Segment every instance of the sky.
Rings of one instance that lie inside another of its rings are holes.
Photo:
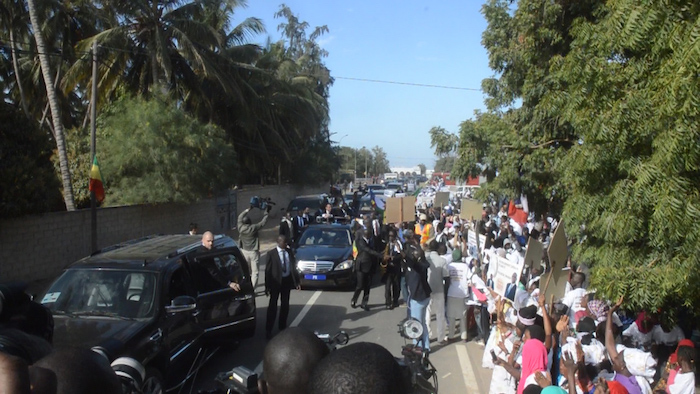
[[[481,43],[481,35],[487,24],[480,12],[482,0],[362,0],[354,1],[302,0],[286,0],[285,3],[300,20],[308,22],[311,27],[326,25],[330,29],[317,42],[330,53],[325,62],[335,80],[329,98],[331,140],[342,146],[356,148],[380,146],[385,150],[391,167],[411,167],[422,163],[432,170],[436,158],[430,145],[429,130],[436,125],[457,134],[460,122],[473,118],[474,110],[484,110],[484,96],[480,89],[482,79],[494,75],[488,66],[488,55]],[[282,20],[273,18],[283,1],[277,0],[248,0],[248,8],[237,10],[233,23],[239,23],[247,17],[258,17],[264,22],[267,32],[252,39],[253,43],[264,44],[269,36],[275,42],[281,37],[276,28]],[[470,90],[463,90],[358,81],[345,78],[363,79],[465,88]]]

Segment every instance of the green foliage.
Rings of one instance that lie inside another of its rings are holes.
[[[2,127],[0,134],[0,217],[4,218],[30,214],[42,213],[59,209],[62,205],[61,186],[50,160],[52,153],[52,143],[49,136],[37,129],[33,124],[29,122],[20,110],[8,104],[0,102],[0,123]]]
[[[579,21],[572,30],[575,37],[570,55],[559,61],[554,70],[565,82],[569,88],[551,94],[552,101],[561,106],[564,117],[579,133],[582,143],[574,147],[563,163],[563,180],[572,188],[563,213],[572,226],[585,226],[583,242],[574,249],[576,256],[593,264],[592,283],[611,299],[623,293],[631,307],[653,309],[682,304],[700,311],[700,218],[700,155],[700,5],[690,1],[650,3],[643,5],[633,1],[617,1],[600,8],[597,22]]]
[[[67,146],[66,147],[69,167],[73,189],[76,209],[89,208],[91,203],[90,198],[89,183],[90,171],[92,166],[92,162],[90,154],[90,145],[91,139],[89,130],[80,128],[65,129]],[[59,164],[58,159],[55,154],[52,159],[57,172],[59,174]]]
[[[150,100],[135,98],[118,100],[107,109],[99,119],[98,136],[98,157],[105,184],[107,205],[171,202],[189,202],[214,195],[234,184],[237,172],[237,163],[234,148],[227,142],[224,131],[213,125],[205,125],[158,97]]]

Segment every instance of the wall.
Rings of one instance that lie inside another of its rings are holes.
[[[271,212],[267,228],[278,226],[284,208],[295,195],[326,193],[326,187],[304,187],[292,185],[276,186],[250,186],[233,191],[236,201],[235,207],[228,204],[228,197],[208,199],[192,204],[169,204],[143,205],[103,208],[97,209],[97,243],[98,249],[123,241],[153,234],[186,233],[191,222],[197,222],[201,233],[207,230],[236,237],[236,231],[228,227],[230,222],[235,226],[236,214],[247,208],[252,196],[271,197],[277,204]],[[46,281],[56,276],[68,265],[91,253],[90,247],[91,217],[89,208],[70,212],[55,212],[42,215],[0,220],[0,282],[17,280],[30,283]],[[250,215],[255,222],[263,216],[258,209]],[[232,217],[228,219],[229,211]]]

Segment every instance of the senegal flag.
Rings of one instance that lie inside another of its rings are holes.
[[[104,200],[105,196],[103,181],[96,156],[95,155],[90,173],[89,190],[95,193],[95,197],[98,202],[102,202]]]

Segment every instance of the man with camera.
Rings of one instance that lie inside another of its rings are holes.
[[[261,204],[259,198],[252,198],[250,208],[246,209],[238,216],[237,223],[239,235],[239,246],[243,255],[248,263],[251,279],[254,289],[257,285],[258,277],[258,267],[260,254],[259,251],[259,230],[264,227],[267,222],[269,213],[272,207],[271,204]],[[264,213],[261,221],[257,223],[253,224],[248,214],[254,208],[262,209]]]

